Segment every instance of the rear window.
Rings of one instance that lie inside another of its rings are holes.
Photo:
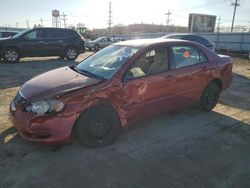
[[[175,46],[171,48],[171,55],[172,53],[171,63],[174,68],[179,68],[184,67],[201,63],[207,62],[208,60],[206,56],[199,50],[194,47],[190,46]]]
[[[49,38],[65,38],[73,36],[72,32],[70,30],[58,29],[47,29],[45,30],[46,34],[46,37]]]

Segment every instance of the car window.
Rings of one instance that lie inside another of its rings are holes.
[[[44,38],[43,30],[37,30],[30,32],[25,35],[24,36],[25,39],[29,40],[33,40],[37,39]]]
[[[185,39],[189,40],[194,41],[201,44],[206,45],[207,44],[207,40],[199,36],[187,36],[187,38]]]
[[[132,47],[115,45],[111,45],[99,51],[88,58],[82,61],[77,67],[80,71],[84,72],[88,72],[104,79],[108,79],[112,78],[113,75],[120,70],[120,69],[127,61],[129,59],[136,53],[138,49]]]
[[[63,38],[64,37],[72,37],[73,36],[73,32],[69,30],[61,30]]]
[[[61,29],[59,30],[57,30],[55,34],[57,38],[59,37],[60,38],[64,38],[71,37],[73,34],[69,31]]]
[[[146,52],[138,58],[125,74],[125,80],[127,80],[140,77],[154,74],[162,72],[168,70],[168,56],[167,49],[165,48],[154,48],[156,49],[152,49]]]
[[[72,36],[72,32],[71,34],[70,31],[65,30],[61,29],[47,29],[45,30],[46,36],[46,38],[63,38],[70,37]]]
[[[57,30],[53,29],[47,29],[45,30],[46,38],[57,38],[59,36],[59,32]]]
[[[25,37],[25,38],[29,40],[36,39],[37,39],[37,31],[33,31],[23,36]]]
[[[205,62],[209,61],[208,60],[205,54],[204,54],[199,50],[193,47],[189,46],[173,46],[175,47],[171,47],[172,54],[173,56],[171,59],[173,67],[178,68],[184,67],[201,63]]]

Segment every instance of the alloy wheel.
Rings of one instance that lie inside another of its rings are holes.
[[[9,62],[14,62],[18,60],[18,55],[16,51],[12,50],[9,50],[5,52],[5,60],[7,60]]]

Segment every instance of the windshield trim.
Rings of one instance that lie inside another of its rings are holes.
[[[84,70],[78,68],[77,65],[73,65],[75,66],[69,66],[71,69],[82,75],[87,76],[87,77],[96,79],[101,80],[106,80],[104,77],[94,74],[88,71]]]
[[[17,38],[21,37],[27,33],[28,33],[29,30],[30,32],[29,28],[28,30],[24,30],[18,33],[11,38]]]

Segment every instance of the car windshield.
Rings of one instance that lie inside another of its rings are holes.
[[[116,45],[111,45],[101,50],[88,58],[84,60],[78,65],[77,64],[76,69],[84,74],[86,73],[91,76],[95,75],[95,77],[105,79],[110,79],[122,66],[132,55],[136,53],[138,49],[136,48],[126,46]]]
[[[19,37],[28,31],[29,30],[26,30],[22,31],[13,36],[12,38],[18,38]]]

